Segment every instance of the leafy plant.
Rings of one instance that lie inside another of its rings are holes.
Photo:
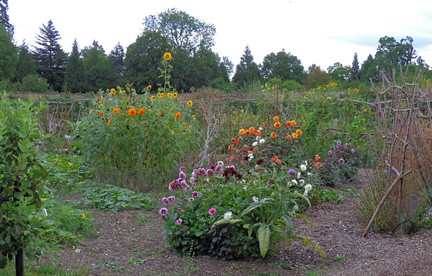
[[[127,209],[138,209],[142,208],[146,210],[152,210],[153,206],[153,200],[145,194],[140,193],[136,193],[128,189],[122,188],[115,186],[107,184],[100,184],[98,183],[85,188],[84,189],[84,193],[87,197],[84,201],[84,203],[101,210],[108,210],[114,212]]]
[[[40,163],[40,154],[36,149],[39,142],[50,135],[42,137],[37,125],[38,115],[46,106],[41,102],[38,106],[19,100],[10,100],[5,93],[0,99],[0,222],[0,269],[5,267],[7,263],[17,256],[19,260],[23,260],[24,249],[28,257],[32,258],[37,256],[37,250],[34,245],[38,232],[30,223],[29,209],[40,210],[41,202],[38,191],[41,187],[41,180],[47,174],[44,168]]]

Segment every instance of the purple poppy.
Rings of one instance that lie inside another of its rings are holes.
[[[345,163],[345,160],[342,158],[341,158],[337,161],[342,164],[343,163]]]
[[[186,174],[184,172],[180,172],[179,174],[179,178],[180,182],[181,180],[185,180],[186,178]]]
[[[173,196],[170,196],[167,198],[169,202],[171,202],[175,201],[175,196],[171,195]]]
[[[169,202],[168,198],[164,197],[163,199],[162,197],[162,202],[166,204],[170,203]]]
[[[192,192],[192,197],[198,197],[199,193],[195,191]]]

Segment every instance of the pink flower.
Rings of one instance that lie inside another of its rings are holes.
[[[192,196],[194,197],[198,197],[198,192],[194,191],[193,193],[192,191]]]
[[[169,202],[169,199],[165,197],[163,199],[162,197],[162,202],[166,204],[170,203]]]
[[[217,210],[214,208],[210,208],[208,212],[208,214],[213,215],[215,214]]]
[[[175,223],[178,225],[181,225],[183,220],[181,219],[177,219]]]
[[[164,216],[168,214],[168,209],[164,207],[160,209],[159,212],[160,215]]]
[[[183,211],[182,208],[178,208],[177,210],[178,212],[182,212]]]
[[[255,196],[253,196],[252,199],[254,202],[258,202],[260,200]]]

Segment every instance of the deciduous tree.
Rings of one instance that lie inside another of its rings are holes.
[[[276,54],[272,53],[264,57],[263,63],[261,69],[264,80],[268,80],[272,78],[279,78],[283,80],[294,80],[298,82],[303,82],[305,75],[304,68],[302,65],[300,60],[295,56],[282,50]]]
[[[15,75],[15,67],[18,61],[18,51],[17,47],[13,44],[11,34],[7,32],[3,25],[0,24],[0,80],[11,80]]]

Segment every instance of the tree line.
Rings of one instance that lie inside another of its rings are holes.
[[[211,87],[227,91],[243,88],[251,83],[263,83],[276,80],[286,85],[289,90],[297,90],[310,89],[333,82],[358,85],[372,81],[379,81],[381,71],[387,72],[393,68],[414,66],[426,70],[432,78],[429,67],[417,53],[413,46],[413,39],[408,36],[398,41],[392,37],[385,36],[380,39],[375,56],[369,55],[361,65],[355,52],[351,66],[345,66],[338,62],[326,69],[313,65],[305,69],[300,60],[295,56],[284,50],[266,55],[261,64],[255,62],[250,48],[246,45],[244,53],[234,71],[234,64],[226,57],[221,57],[212,50],[216,30],[214,26],[177,9],[170,9],[159,14],[145,17],[143,22],[144,30],[131,45],[127,46],[126,51],[119,42],[107,55],[102,45],[96,41],[80,50],[78,42],[74,41],[71,52],[66,54],[59,42],[61,37],[51,20],[40,28],[40,32],[36,37],[35,45],[31,47],[24,42],[19,47],[14,44],[14,29],[7,15],[7,0],[0,0],[0,44],[5,46],[0,47],[0,90],[9,86],[10,90],[29,89],[33,92],[38,89],[72,93],[94,92],[128,84],[139,93],[149,85],[155,89],[160,81],[160,61],[165,51],[174,54],[170,64],[176,69],[172,71],[171,85],[181,92],[187,92],[203,87]]]

